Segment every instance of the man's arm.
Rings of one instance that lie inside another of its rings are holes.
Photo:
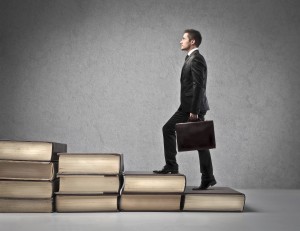
[[[193,96],[192,103],[190,111],[191,112],[190,116],[190,117],[195,118],[195,116],[192,116],[198,114],[200,107],[200,101],[204,101],[203,100],[205,89],[205,76],[204,74],[206,67],[200,57],[195,57],[192,61],[191,66],[191,70],[193,81]]]

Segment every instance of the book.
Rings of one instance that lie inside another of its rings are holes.
[[[120,176],[116,175],[58,175],[60,183],[59,190],[59,192],[63,193],[74,194],[79,194],[84,193],[82,194],[91,193],[118,193],[121,185]]]
[[[40,161],[57,161],[58,159],[57,152],[67,152],[67,145],[65,144],[51,142],[33,141],[16,141],[4,140],[0,140],[0,160],[17,160]]]
[[[79,195],[70,195],[58,192],[57,194],[56,192],[56,211],[59,212],[101,212],[118,211],[118,194],[105,194],[83,195],[85,194]]]
[[[183,211],[225,211],[232,212],[234,211],[239,212],[243,211],[245,203],[245,196],[244,194],[233,189],[228,187],[213,187],[206,190],[192,190],[193,186],[188,186],[184,192],[183,203]]]
[[[58,173],[62,175],[63,174],[90,174],[117,175],[123,172],[123,155],[115,153],[59,153],[59,168]]]
[[[3,213],[49,213],[53,212],[53,200],[52,198],[44,199],[16,199],[0,198],[0,212]]]
[[[124,186],[123,193],[127,194],[130,193],[156,193],[179,194],[184,192],[185,187],[186,183],[186,179],[185,175],[179,174],[155,174],[151,172],[139,172],[129,171],[124,173]]]
[[[121,195],[120,204],[120,210],[123,211],[180,211],[181,198],[181,194],[127,194],[123,194]]]
[[[24,198],[22,199],[29,198],[50,198],[53,196],[53,192],[59,191],[58,190],[58,180],[52,181],[53,182],[47,181],[29,181],[7,180],[0,180],[0,198]]]
[[[20,161],[0,160],[0,179],[25,180],[45,180],[49,181],[53,180],[56,176],[57,168],[58,167],[57,163],[53,162],[46,162]]]

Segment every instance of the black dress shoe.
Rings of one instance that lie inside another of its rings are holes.
[[[200,186],[198,187],[193,188],[193,190],[206,190],[209,186],[213,186],[217,183],[215,179],[211,180],[204,180],[202,181]]]
[[[169,168],[165,166],[162,170],[154,170],[153,172],[157,174],[178,174],[178,169]]]

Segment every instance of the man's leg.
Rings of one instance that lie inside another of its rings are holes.
[[[210,181],[215,179],[213,173],[213,169],[210,152],[207,148],[207,150],[198,150],[199,159],[200,163],[200,171],[202,174],[202,178],[201,176],[202,181]]]
[[[216,184],[216,182],[215,178],[213,174],[213,169],[211,157],[209,149],[205,150],[198,150],[199,159],[200,165],[200,171],[202,175],[201,178],[201,185],[198,187],[193,189],[197,190],[206,189],[210,186],[212,186]],[[206,113],[200,113],[198,116],[201,121],[204,121],[205,119],[204,117]]]
[[[179,109],[168,121],[163,127],[163,132],[164,146],[164,150],[166,165],[162,171],[155,171],[153,172],[160,173],[164,173],[164,169],[177,170],[178,170],[178,165],[176,159],[176,153],[177,155],[176,146],[176,142],[175,125],[178,123],[188,122],[187,121],[189,117],[189,113],[185,112],[184,112]]]
[[[213,174],[213,169],[210,152],[207,148],[207,150],[198,150],[200,165],[200,171],[202,174],[201,179],[201,183],[199,187],[193,188],[193,190],[204,190],[211,186],[215,185],[217,183]]]

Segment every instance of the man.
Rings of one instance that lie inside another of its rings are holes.
[[[181,45],[181,50],[188,52],[181,73],[181,87],[180,106],[173,116],[168,121],[163,127],[164,151],[166,164],[162,170],[155,170],[154,173],[161,174],[178,174],[178,165],[176,161],[176,147],[175,124],[190,121],[200,120],[204,121],[204,117],[209,107],[206,95],[207,69],[206,63],[204,57],[199,52],[198,48],[201,43],[202,39],[200,32],[192,29],[186,29],[184,33],[183,37],[180,43]],[[216,181],[213,174],[213,170],[211,158],[209,150],[198,150],[200,165],[200,171],[202,174],[200,186],[193,189],[196,190],[204,190],[211,186],[215,185]]]

